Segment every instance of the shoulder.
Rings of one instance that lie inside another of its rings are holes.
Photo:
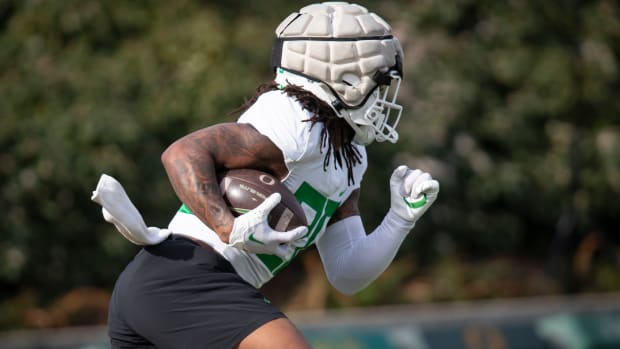
[[[310,118],[310,114],[304,109],[296,99],[287,95],[279,90],[264,93],[240,116],[237,122],[239,123],[252,125],[257,131],[266,136],[277,146],[281,149],[287,162],[300,159],[315,142],[314,139],[319,137],[316,133],[321,127],[311,127],[311,123],[306,121]]]
[[[261,109],[268,108],[272,110],[276,108],[281,111],[287,111],[302,115],[307,115],[308,113],[295,98],[288,95],[280,90],[276,90],[263,93],[249,109],[241,115],[240,120],[243,119],[244,115],[250,112],[254,109]]]

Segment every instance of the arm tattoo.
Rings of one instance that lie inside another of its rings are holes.
[[[190,134],[182,138],[170,146],[162,156],[162,161],[174,190],[181,201],[190,208],[194,214],[218,234],[223,242],[228,242],[228,237],[233,225],[234,218],[222,198],[216,173],[225,169],[240,168],[255,168],[270,172],[282,179],[286,174],[286,169],[282,155],[278,148],[266,137],[260,134],[249,125],[237,124],[219,124]]]

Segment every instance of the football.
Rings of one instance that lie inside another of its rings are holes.
[[[304,211],[302,207],[292,192],[275,177],[265,172],[251,169],[233,169],[219,173],[218,178],[222,194],[225,201],[231,210],[234,216],[238,216],[250,210],[255,208],[260,204],[269,196],[274,193],[280,193],[281,197],[281,201],[270,213],[268,217],[268,222],[273,229],[279,231],[287,231],[300,226],[307,226],[307,222]]]

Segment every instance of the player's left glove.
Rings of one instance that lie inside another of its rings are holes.
[[[155,227],[147,227],[140,213],[130,200],[123,187],[116,179],[106,174],[102,174],[95,190],[93,191],[91,199],[102,206],[102,213],[106,221],[113,224],[124,237],[131,242],[138,245],[148,245],[157,244],[166,239],[172,233],[167,229],[162,229]]]
[[[400,217],[414,225],[417,220],[423,215],[436,199],[439,191],[439,183],[435,180],[427,173],[417,169],[413,170],[404,165],[402,165],[395,169],[390,179],[391,205],[391,210]]]

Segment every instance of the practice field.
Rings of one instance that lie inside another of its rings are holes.
[[[548,297],[487,301],[355,309],[350,309],[339,311],[290,313],[290,317],[301,329],[316,349],[511,349],[603,349],[620,348],[620,294],[600,294],[569,297]],[[19,349],[109,349],[104,327],[62,329],[51,331],[26,331],[0,334],[0,348]]]

